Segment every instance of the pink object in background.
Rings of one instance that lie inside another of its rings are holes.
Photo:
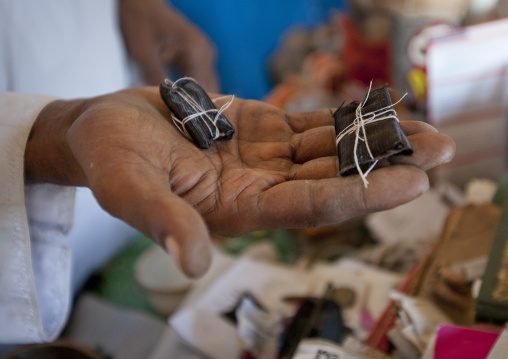
[[[435,348],[434,359],[461,359],[465,358],[472,359],[485,359],[499,336],[499,333],[486,331],[482,331],[463,327],[447,325],[442,325],[438,328]]]

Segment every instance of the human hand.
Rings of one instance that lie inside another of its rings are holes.
[[[206,36],[175,9],[161,0],[119,0],[119,7],[120,24],[124,40],[129,53],[139,65],[147,84],[154,85],[161,83],[167,76],[166,66],[171,65],[183,76],[189,76],[195,78],[206,90],[214,92],[218,91],[218,80],[215,68],[215,48]]]
[[[236,99],[224,114],[237,129],[231,141],[215,141],[207,151],[199,149],[181,134],[170,121],[170,112],[160,98],[156,87],[130,89],[86,100],[58,101],[51,103],[41,112],[34,125],[25,155],[27,180],[90,187],[102,207],[155,240],[171,253],[187,275],[196,276],[203,274],[210,264],[209,231],[226,236],[235,236],[261,229],[312,227],[335,223],[353,217],[398,206],[413,199],[428,189],[429,185],[425,170],[448,161],[453,157],[455,146],[450,138],[435,131],[431,126],[418,122],[401,122],[402,126],[413,146],[414,156],[396,158],[393,166],[378,169],[368,174],[369,186],[365,189],[360,176],[340,177],[336,152],[333,119],[329,110],[287,115],[275,107],[261,102]]]

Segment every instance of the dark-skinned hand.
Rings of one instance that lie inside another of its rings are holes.
[[[119,0],[119,21],[126,48],[131,56],[140,67],[143,77],[148,85],[157,85],[167,77],[168,67],[174,68],[181,76],[189,76],[195,78],[206,90],[214,92],[218,91],[218,77],[215,66],[215,47],[205,34],[175,9],[163,0]]]
[[[430,187],[425,170],[451,160],[456,149],[452,140],[425,123],[409,121],[400,123],[415,150],[411,157],[396,157],[392,166],[373,170],[368,177],[369,185],[366,189],[359,175],[339,177],[333,120],[329,110],[304,113],[287,114],[274,107],[261,102],[236,99],[225,114],[237,130],[231,141],[215,141],[208,150],[199,149],[179,132],[170,120],[170,112],[161,100],[156,86],[130,89],[90,99],[51,102],[43,109],[36,120],[27,146],[25,158],[25,173],[28,182],[46,182],[89,187],[103,208],[153,239],[170,252],[188,276],[201,276],[210,265],[210,232],[226,236],[238,236],[254,230],[282,228],[299,228],[326,225],[346,220],[352,217],[392,208],[414,199]]]

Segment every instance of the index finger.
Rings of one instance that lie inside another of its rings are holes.
[[[334,126],[334,122],[333,113],[331,109],[322,109],[310,112],[290,113],[286,113],[286,120],[292,130],[296,133],[301,133],[305,131],[319,127],[326,126]]]

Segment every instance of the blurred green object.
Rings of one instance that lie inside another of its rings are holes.
[[[489,256],[488,262],[482,280],[480,291],[475,304],[475,313],[476,321],[500,324],[505,324],[508,320],[508,287],[506,279],[508,271],[508,175],[505,174],[498,182],[498,190],[494,196],[493,203],[501,206],[502,212]]]
[[[508,173],[505,173],[500,179],[498,182],[498,188],[496,192],[492,202],[497,205],[502,206],[506,199],[508,195]]]
[[[264,231],[256,231],[238,238],[226,238],[223,243],[223,248],[226,253],[237,255],[241,254],[252,245],[263,241],[267,241],[272,243],[276,249],[279,256],[279,260],[283,263],[288,264],[294,263],[298,257],[299,253],[295,236],[287,230],[268,230]]]
[[[110,260],[108,264],[99,271],[94,274],[85,287],[85,291],[92,292],[102,299],[113,304],[146,312],[159,316],[161,315],[151,306],[146,295],[137,283],[134,274],[134,264],[139,255],[151,246],[155,245],[153,241],[142,235],[141,235],[116,256]]]

